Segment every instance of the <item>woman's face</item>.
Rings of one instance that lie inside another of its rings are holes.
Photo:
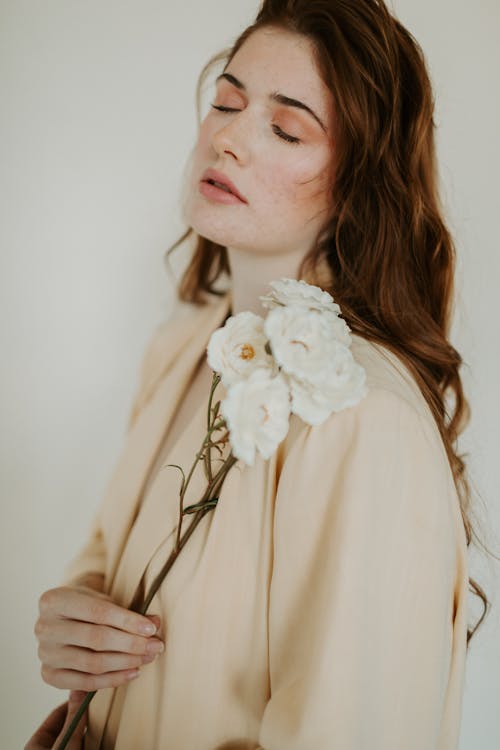
[[[244,43],[224,71],[237,81],[222,77],[217,83],[211,104],[231,108],[230,113],[211,108],[202,122],[194,153],[184,219],[198,234],[226,247],[236,248],[257,254],[306,253],[314,241],[331,205],[331,192],[333,145],[333,105],[331,95],[315,68],[311,43],[303,36],[268,27],[253,33]],[[212,168],[229,178],[246,202],[226,204],[200,192],[200,182],[206,168]],[[316,117],[301,107],[288,105],[273,98],[275,93],[300,101],[314,112]],[[289,143],[283,134],[300,140]]]

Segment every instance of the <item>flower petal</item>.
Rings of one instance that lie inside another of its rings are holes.
[[[341,312],[339,305],[334,302],[333,298],[329,293],[317,286],[308,283],[303,280],[299,280],[288,278],[280,278],[282,279],[270,282],[272,290],[268,295],[259,296],[263,306],[269,309],[282,305],[293,305],[320,311],[329,311],[338,314]]]
[[[273,372],[277,372],[277,368],[272,356],[265,349],[267,338],[264,332],[264,319],[250,311],[245,311],[227,319],[224,326],[215,330],[212,334],[207,347],[207,358],[209,366],[216,372],[220,374],[223,385],[227,387],[245,378],[256,369],[262,367],[268,368]]]
[[[226,398],[221,404],[221,412],[226,420],[229,431],[229,438],[233,454],[250,466],[254,464],[256,449],[265,459],[269,459],[288,432],[290,408],[291,408],[288,384],[281,372],[273,377],[268,368],[260,368],[253,371],[247,379],[238,381],[230,387]]]

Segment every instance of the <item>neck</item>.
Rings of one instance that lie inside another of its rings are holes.
[[[262,305],[259,296],[270,292],[269,282],[285,277],[296,279],[299,265],[303,257],[303,252],[292,254],[260,255],[228,247],[227,250],[229,259],[231,276],[231,316],[247,310],[264,317],[267,311]]]

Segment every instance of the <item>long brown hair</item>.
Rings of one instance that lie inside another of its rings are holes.
[[[225,60],[227,65],[247,38],[258,29],[271,26],[305,36],[312,42],[319,73],[333,95],[337,137],[335,176],[331,188],[334,207],[315,244],[303,260],[297,276],[328,290],[341,307],[343,317],[354,333],[390,348],[412,372],[438,425],[455,479],[468,546],[474,534],[470,517],[470,485],[466,475],[465,455],[456,453],[455,442],[471,418],[459,371],[463,359],[448,340],[454,300],[455,246],[443,219],[438,190],[433,116],[434,100],[423,52],[409,31],[390,13],[383,0],[264,0],[254,23],[245,29],[231,48],[211,57],[200,75],[197,92],[198,119],[201,84],[214,63]],[[197,234],[195,248],[175,292],[181,300],[204,305],[204,294],[221,295],[215,284],[221,273],[231,275],[226,248]],[[473,629],[467,629],[467,644],[487,613],[489,601],[479,584],[469,577],[469,589],[482,600],[483,612]],[[167,256],[194,231],[190,227],[168,251]],[[446,403],[452,394],[453,409]]]

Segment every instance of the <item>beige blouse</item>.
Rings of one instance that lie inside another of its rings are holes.
[[[100,690],[90,704],[85,750],[420,750],[455,750],[458,746],[466,651],[468,569],[466,540],[455,486],[440,435],[425,401],[409,372],[389,350],[353,335],[352,353],[367,372],[368,395],[357,405],[330,416],[323,424],[311,427],[292,414],[287,437],[267,462],[258,455],[252,468],[237,461],[223,484],[217,507],[203,518],[154,598],[149,611],[161,617],[165,651],[127,686]],[[130,606],[137,586],[148,586],[173,548],[177,531],[179,471],[162,465],[172,462],[188,469],[206,431],[206,399],[202,401],[165,456],[161,453],[181,397],[189,398],[189,387],[212,332],[224,322],[231,305],[230,292],[203,307],[181,302],[154,334],[146,352],[125,443],[95,519],[88,542],[67,568],[64,584],[89,571],[104,572],[107,592],[122,606]],[[197,502],[206,483],[202,466],[198,468],[183,505]]]

